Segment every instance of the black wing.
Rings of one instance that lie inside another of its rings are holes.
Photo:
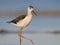
[[[15,23],[15,24],[26,17],[26,15],[21,15],[19,16],[15,19],[14,20],[7,22],[10,23]]]

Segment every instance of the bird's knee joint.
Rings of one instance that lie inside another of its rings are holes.
[[[19,34],[18,33],[18,37],[21,37],[23,35]]]

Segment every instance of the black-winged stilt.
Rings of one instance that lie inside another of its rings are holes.
[[[30,24],[33,14],[36,15],[37,15],[34,10],[33,6],[29,6],[27,12],[27,14],[25,15],[21,15],[19,16],[15,19],[11,21],[8,21],[8,23],[10,23],[16,26],[20,27],[20,32],[19,30],[18,35],[20,39],[20,45],[21,45],[21,38],[23,38],[28,40],[33,43],[31,44],[33,44],[35,43],[31,40],[33,39],[30,39],[22,35],[22,30],[23,28],[28,26]]]

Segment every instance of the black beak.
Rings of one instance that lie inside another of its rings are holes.
[[[33,9],[32,13],[35,15],[37,15]]]

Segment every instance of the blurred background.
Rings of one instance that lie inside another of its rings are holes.
[[[0,0],[0,45],[19,45],[18,32],[20,29],[20,28],[7,23],[5,22],[10,21],[13,19],[14,19],[20,15],[27,14],[27,7],[31,5],[35,8],[35,12],[37,13],[37,16],[33,16],[32,23],[31,21],[30,25],[23,30],[23,35],[27,36],[27,37],[31,38],[35,41],[36,45],[60,45],[60,0]],[[32,45],[29,41],[25,40],[23,40],[22,44],[24,45],[29,44],[27,45]]]

